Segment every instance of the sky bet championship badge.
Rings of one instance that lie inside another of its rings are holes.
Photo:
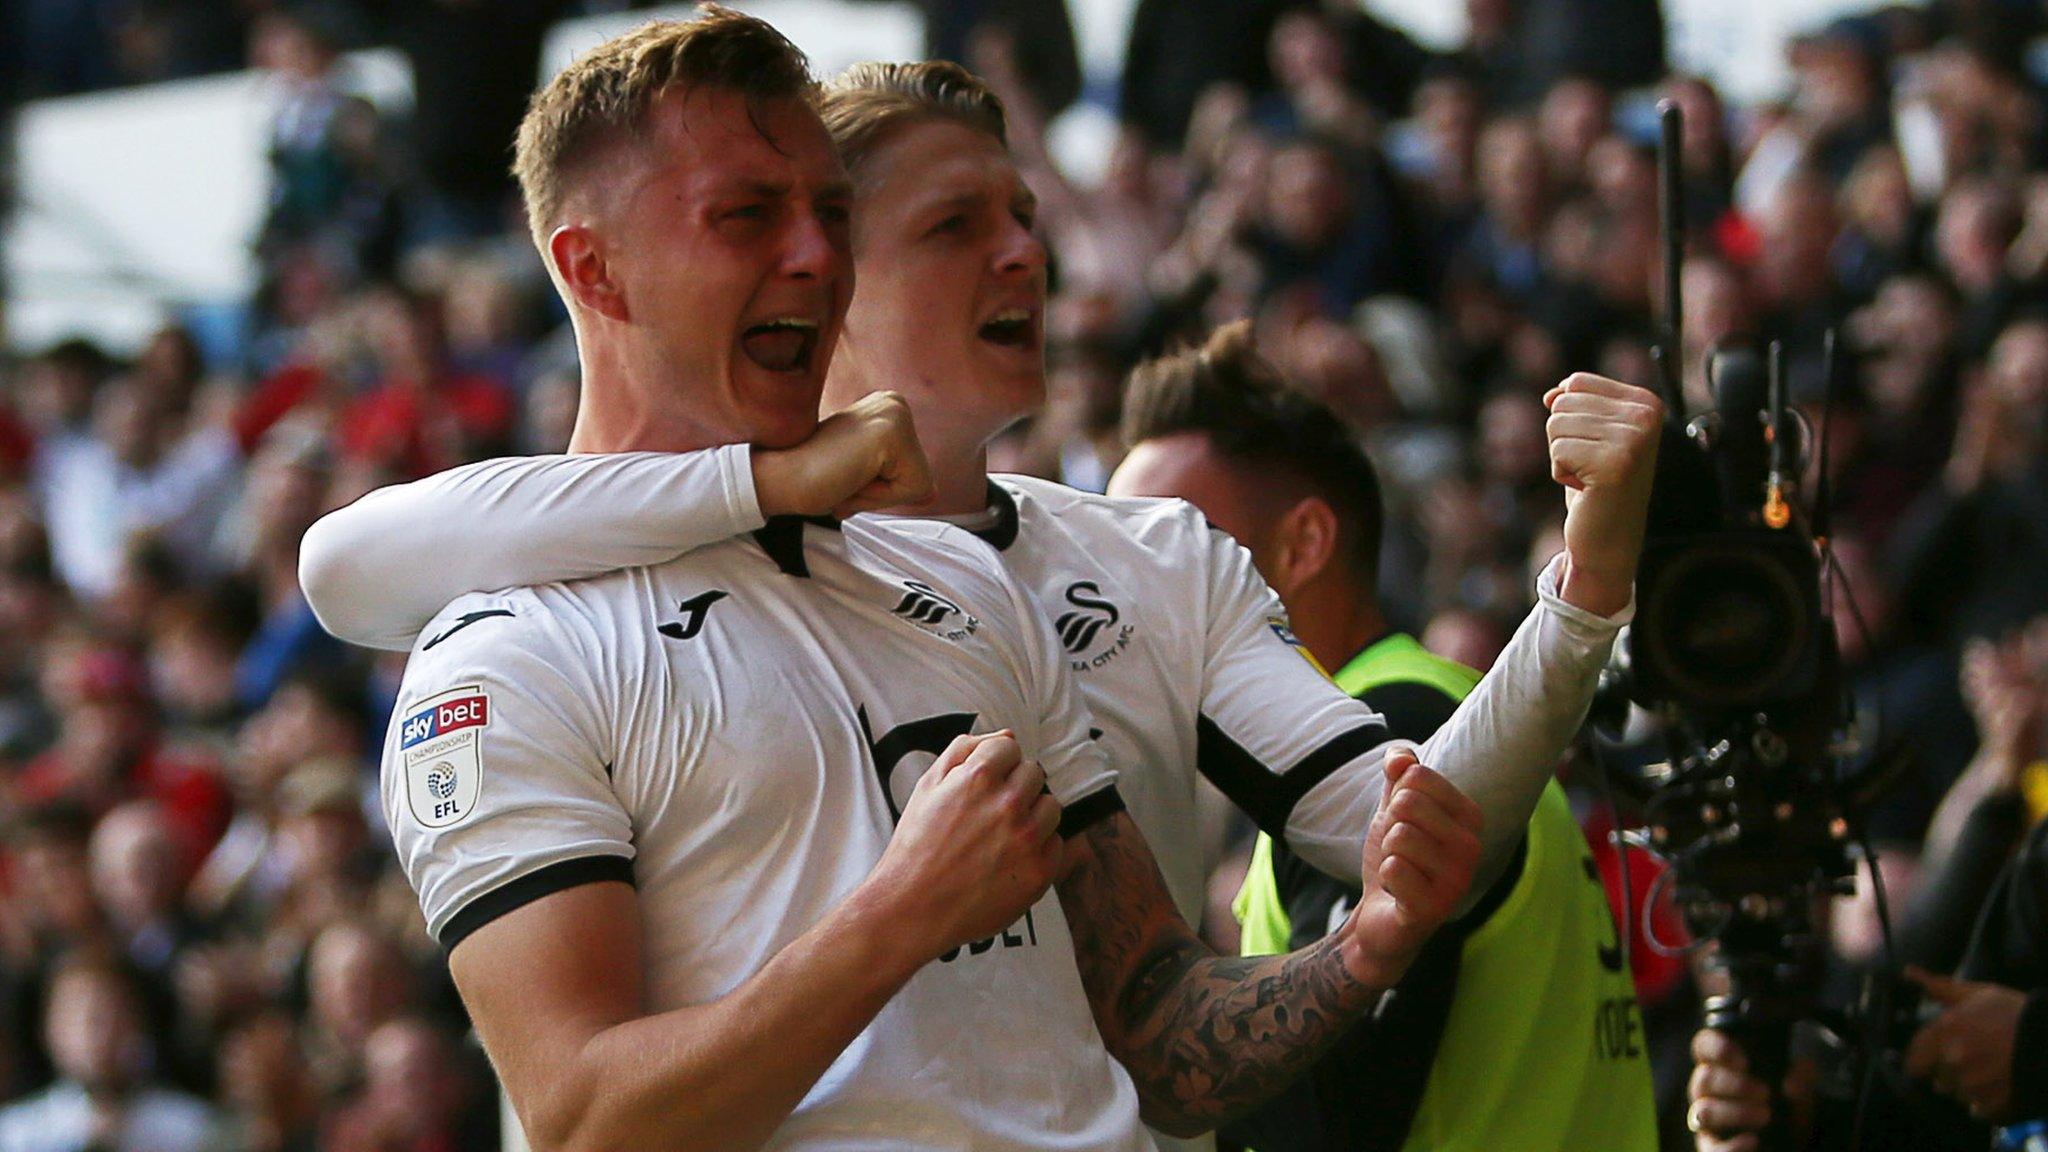
[[[1266,617],[1266,624],[1278,638],[1291,647],[1325,679],[1331,679],[1330,674],[1292,631],[1287,617],[1275,615]]]
[[[475,808],[481,785],[480,739],[489,722],[489,698],[479,687],[469,686],[435,696],[406,717],[400,730],[400,748],[403,759],[408,802],[415,818],[425,827],[444,827],[458,822]]]

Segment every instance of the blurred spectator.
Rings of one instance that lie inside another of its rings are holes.
[[[347,92],[340,72],[344,11],[333,4],[303,4],[268,10],[252,27],[251,61],[272,74],[278,89],[278,109],[270,130],[271,194],[258,242],[259,254],[272,265],[292,248],[315,247],[354,276],[388,271],[395,257],[396,207],[378,113],[368,102]]]
[[[89,856],[93,890],[106,915],[107,925],[126,962],[147,977],[167,981],[171,963],[181,949],[204,936],[186,913],[182,901],[184,884],[192,869],[176,829],[160,806],[152,801],[132,801],[114,809],[99,821],[90,843]]]
[[[502,450],[511,430],[513,401],[503,382],[484,376],[458,372],[449,364],[439,318],[427,302],[392,293],[375,296],[362,312],[378,377],[376,385],[344,409],[338,424],[341,450],[355,461],[393,479],[417,477]]]
[[[245,725],[229,764],[237,815],[196,875],[191,899],[205,914],[251,924],[265,923],[305,862],[290,858],[276,836],[287,805],[281,791],[284,781],[296,771],[319,771],[323,780],[337,775],[354,782],[360,765],[364,723],[362,689],[350,676],[308,670],[289,677]],[[333,790],[324,785],[301,793],[297,802],[310,812]],[[349,795],[360,809],[360,784],[349,784]]]
[[[325,928],[314,940],[306,961],[310,1008],[308,1043],[316,1079],[327,1093],[341,1092],[364,1082],[370,1038],[378,1028],[400,1017],[414,1003],[413,991],[404,955],[395,942],[361,921],[339,921]]]
[[[1936,254],[1941,267],[1960,294],[1963,302],[1962,339],[1965,352],[1974,357],[1984,355],[2005,325],[2023,290],[2010,276],[2007,255],[2021,228],[2020,207],[2009,186],[1988,178],[1964,178],[1944,196],[1935,223]]]
[[[510,145],[539,71],[543,39],[550,26],[571,8],[570,0],[380,0],[386,33],[412,64],[414,98],[408,143],[419,183],[408,203],[407,240],[413,246],[455,244],[482,239],[504,230],[515,190],[510,179]]]
[[[1265,269],[1263,296],[1298,288],[1313,292],[1317,304],[1327,315],[1346,316],[1367,297],[1387,292],[1420,292],[1423,284],[1403,226],[1406,210],[1389,171],[1378,159],[1353,159],[1335,139],[1303,136],[1286,143],[1273,154],[1257,227],[1261,242],[1258,256]]]
[[[44,1033],[60,1078],[46,1090],[0,1109],[0,1149],[19,1152],[202,1152],[214,1148],[215,1113],[203,1100],[160,1088],[152,1074],[140,1000],[132,982],[116,967],[80,956],[60,966],[51,978]]]
[[[565,452],[573,433],[579,402],[580,383],[574,372],[545,374],[536,380],[526,395],[524,417],[518,432],[518,448],[522,453],[551,454]]]
[[[222,427],[187,428],[183,413],[170,410],[146,377],[121,375],[107,382],[97,393],[90,437],[53,437],[42,443],[37,467],[47,498],[52,547],[74,592],[88,598],[107,596],[119,581],[123,555],[138,535],[160,539],[184,572],[204,571],[211,562],[211,533],[239,482],[240,457],[232,437]]]
[[[1526,304],[1541,284],[1542,270],[1538,247],[1551,204],[1547,163],[1540,136],[1533,122],[1516,119],[1495,120],[1482,135],[1478,146],[1481,211],[1458,255],[1458,270],[1478,278],[1485,287],[1498,290],[1509,304]]]
[[[1482,671],[1489,669],[1506,645],[1507,635],[1498,622],[1484,614],[1466,609],[1450,609],[1437,614],[1430,619],[1420,638],[1425,649],[1437,655]]]
[[[441,1149],[491,1146],[495,1116],[494,1102],[480,1096],[471,1077],[472,1062],[464,1059],[447,1033],[422,1019],[401,1017],[379,1025],[365,1043],[365,1083],[357,1099],[334,1117],[326,1147],[338,1152],[436,1152]]]
[[[147,798],[161,803],[188,860],[195,860],[215,843],[230,819],[230,801],[217,767],[195,749],[180,749],[163,743],[147,698],[144,670],[127,654],[103,648],[88,648],[72,656],[75,693],[54,700],[58,729],[55,744],[27,764],[13,785],[18,800],[31,804],[65,803],[80,806],[98,818],[130,798]]]
[[[236,662],[255,625],[251,611],[229,590],[183,592],[166,598],[147,619],[149,674],[169,735],[180,742],[205,747],[224,757],[232,744],[241,713],[235,678]]]
[[[298,545],[306,529],[325,507],[331,464],[324,435],[304,424],[285,424],[272,431],[250,465],[234,539],[230,545],[238,571],[255,589],[261,621],[241,656],[236,673],[238,695],[243,708],[259,708],[284,677],[301,665],[335,655],[341,647],[321,630],[297,585]]]
[[[1155,148],[1178,150],[1198,100],[1211,85],[1224,81],[1262,92],[1270,83],[1266,52],[1274,24],[1290,5],[1287,0],[1138,0],[1133,16],[1122,72],[1119,112],[1123,122],[1138,129]]]
[[[223,1152],[317,1152],[321,1102],[298,1042],[296,1028],[289,1014],[269,1010],[239,1025],[223,1040],[220,1065],[221,1098],[227,1114],[221,1133]]]
[[[48,1082],[52,1074],[40,1024],[48,978],[66,955],[105,948],[107,929],[93,897],[87,856],[92,827],[90,815],[71,806],[53,805],[23,812],[8,826],[6,860],[7,899],[0,903],[0,945],[4,945],[5,969],[10,977],[6,1018],[13,1033],[14,1084],[35,1087]]]
[[[1065,0],[916,0],[925,20],[925,58],[966,62],[982,73],[986,53],[1000,40],[1001,50],[1013,59],[1021,89],[1047,115],[1058,115],[1080,95],[1083,77],[1072,22]]]
[[[1929,486],[1902,527],[1897,545],[1905,559],[1905,605],[1915,625],[1949,637],[1995,635],[2048,608],[2048,481],[2048,332],[2048,320],[2028,319],[2015,322],[1999,337],[1981,374],[1965,388],[1953,449],[1939,482]]]

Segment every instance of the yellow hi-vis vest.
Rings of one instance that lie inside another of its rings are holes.
[[[1523,868],[1507,897],[1464,941],[1456,992],[1426,1087],[1403,1147],[1416,1152],[1558,1152],[1564,1150],[1655,1152],[1657,1136],[1651,1074],[1633,985],[1594,859],[1561,787],[1553,780],[1546,786],[1529,824]],[[1395,634],[1368,648],[1332,677],[1349,694],[1368,697],[1376,686],[1420,682],[1461,700],[1479,679],[1473,670],[1427,653],[1410,637]],[[1292,930],[1273,869],[1271,840],[1261,834],[1246,882],[1236,900],[1245,956],[1287,951]]]

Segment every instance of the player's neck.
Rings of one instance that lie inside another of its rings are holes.
[[[1388,625],[1376,602],[1369,597],[1359,597],[1355,589],[1330,581],[1307,589],[1292,597],[1288,606],[1291,625],[1296,636],[1321,665],[1334,674],[1366,647],[1386,634]]]
[[[577,415],[567,451],[571,454],[596,454],[640,451],[681,453],[721,446],[734,438],[720,435],[676,410],[676,405],[662,402],[674,393],[646,387],[627,366],[603,350],[581,348],[583,379]]]
[[[971,515],[985,510],[989,507],[987,457],[985,445],[978,443],[956,446],[944,443],[942,436],[936,436],[924,443],[933,481],[933,498],[917,506],[891,510],[898,514],[930,517]]]
[[[918,443],[924,447],[924,458],[932,467],[932,499],[911,508],[890,508],[904,517],[968,517],[989,507],[989,440],[994,435],[983,428],[965,428],[946,420],[946,412],[914,411],[918,426]]]

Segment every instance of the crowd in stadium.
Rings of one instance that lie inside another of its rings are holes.
[[[1063,176],[1047,149],[1047,120],[1076,95],[1071,45],[1000,3],[982,23],[935,21],[933,36],[1000,91],[1054,261],[1048,407],[994,446],[992,466],[1099,490],[1119,459],[1121,381],[1138,361],[1249,315],[1265,355],[1346,422],[1377,462],[1390,510],[1381,585],[1390,615],[1436,652],[1485,669],[1529,607],[1535,570],[1556,551],[1563,506],[1545,454],[1543,391],[1576,369],[1650,386],[1659,252],[1652,97],[1685,109],[1684,373],[1689,405],[1706,405],[1705,350],[1722,341],[1784,340],[1794,401],[1829,420],[1837,553],[1859,616],[1838,612],[1846,671],[1865,719],[1910,737],[1917,755],[1871,821],[1903,955],[1940,971],[1953,966],[1996,863],[2048,806],[2040,762],[2048,666],[2048,88],[2027,52],[2040,7],[1961,0],[1837,21],[1790,44],[1793,86],[1781,101],[1735,107],[1699,78],[1662,75],[1657,15],[1616,3],[1611,43],[1648,36],[1646,51],[1523,51],[1544,0],[1469,0],[1471,44],[1436,55],[1343,4],[1140,4],[1122,95],[1123,125],[1098,183]],[[83,1123],[94,1146],[425,1152],[497,1146],[497,1094],[377,817],[376,760],[403,659],[350,650],[321,631],[298,589],[298,541],[315,518],[375,488],[492,455],[561,452],[577,412],[574,348],[518,213],[504,165],[547,26],[572,4],[15,3],[44,48],[11,60],[15,95],[46,95],[252,65],[279,77],[269,209],[254,243],[263,273],[240,347],[211,357],[173,320],[131,356],[71,339],[7,363],[0,419],[0,1096],[0,1148],[55,1148],[14,1132]],[[1681,1116],[1697,995],[1682,961],[1635,954],[1667,1117]],[[414,61],[418,105],[402,123],[351,93],[343,48],[394,43]],[[1831,964],[1844,984],[1881,950],[1868,887],[1834,909]],[[126,1120],[92,1112],[78,1086],[108,1080],[144,1086]],[[1957,852],[1995,862],[1975,883],[1915,886],[1925,858],[1953,877]],[[1612,825],[1583,765],[1573,768],[1588,826]],[[108,1143],[121,1124],[153,1126],[159,1143]],[[1830,386],[1820,353],[1832,327],[1842,363]]]

